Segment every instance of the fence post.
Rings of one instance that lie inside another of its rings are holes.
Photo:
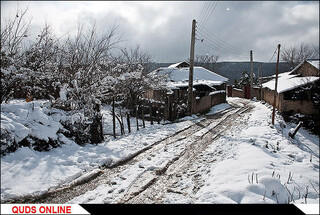
[[[137,132],[139,129],[138,117],[138,113],[139,105],[137,105],[136,110],[136,120]]]
[[[130,116],[128,112],[127,114],[127,120],[128,128],[128,132],[131,133],[130,119]]]
[[[142,104],[142,118],[143,124],[143,128],[145,128],[145,124],[144,111],[144,104]]]
[[[161,106],[162,105],[158,106],[157,110],[158,108],[157,119],[159,125],[160,123],[160,116],[161,112],[160,114]]]
[[[153,103],[149,102],[149,111],[151,123],[152,126],[153,124],[153,118],[152,114],[153,114],[152,104]]]

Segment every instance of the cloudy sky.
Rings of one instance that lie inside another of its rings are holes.
[[[114,24],[119,25],[117,32],[125,41],[120,44],[125,47],[133,47],[139,44],[142,50],[151,54],[155,62],[177,62],[189,58],[192,20],[197,19],[197,30],[195,49],[195,55],[215,54],[220,56],[220,60],[227,61],[249,61],[249,51],[253,49],[253,60],[269,62],[278,44],[284,47],[306,43],[319,46],[319,1],[247,1],[220,1],[216,2],[194,1],[142,1],[138,2],[124,1],[69,1],[35,1],[27,2],[1,1],[1,24],[7,19],[15,16],[17,6],[22,9],[28,6],[28,16],[32,18],[31,38],[38,34],[41,27],[46,22],[52,25],[57,36],[61,36],[70,33],[75,32],[78,20],[84,20],[88,21],[96,20],[100,28],[107,29]],[[276,60],[275,56],[272,61]]]

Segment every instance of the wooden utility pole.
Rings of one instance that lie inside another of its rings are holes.
[[[262,100],[262,63],[260,63],[260,74],[261,72],[260,79],[260,100]]]
[[[282,45],[278,44],[278,52],[277,59],[276,74],[275,86],[274,97],[273,109],[272,116],[272,125],[274,125],[275,112],[276,102],[277,89],[278,81],[278,75],[279,63],[280,47]]]
[[[250,50],[250,65],[251,63],[250,70],[250,99],[252,99],[252,96],[253,92],[252,94],[253,88],[253,61],[252,50]]]
[[[196,20],[193,20],[192,23],[192,29],[191,40],[190,57],[190,61],[189,78],[188,95],[188,100],[187,115],[190,116],[191,116],[192,112],[192,108],[193,92],[193,78],[194,60],[194,52],[195,40],[195,36]]]

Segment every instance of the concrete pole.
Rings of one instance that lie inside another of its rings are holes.
[[[193,20],[192,23],[192,29],[191,40],[190,57],[190,61],[189,78],[188,95],[188,100],[187,115],[190,116],[192,115],[192,107],[193,93],[192,88],[193,90],[193,79],[194,61],[194,54],[195,40],[195,36],[196,20]]]

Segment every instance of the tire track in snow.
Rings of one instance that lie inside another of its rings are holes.
[[[199,188],[200,190],[200,184],[197,180],[197,170],[193,175],[192,180],[194,185],[191,192],[189,191],[185,192],[180,190],[174,189],[176,184],[178,184],[182,176],[186,175],[189,169],[199,157],[199,156],[215,139],[219,138],[222,133],[229,128],[228,126],[243,113],[249,111],[252,107],[243,106],[235,111],[231,112],[217,123],[213,123],[209,124],[209,129],[206,131],[200,131],[193,134],[194,135],[198,133],[196,140],[195,140],[182,151],[180,155],[176,157],[164,168],[157,174],[152,177],[148,176],[150,183],[148,183],[149,187],[141,186],[139,192],[132,193],[128,192],[118,203],[163,203],[164,197],[167,193],[174,193],[190,197],[190,193],[196,193]]]
[[[236,107],[232,107],[221,111],[202,119],[198,122],[183,129],[182,129],[174,134],[167,137],[162,140],[158,141],[151,145],[133,154],[126,159],[118,162],[109,167],[102,167],[97,173],[87,178],[83,181],[75,183],[72,182],[66,186],[53,190],[48,191],[48,192],[41,195],[31,195],[9,200],[7,203],[64,203],[69,201],[77,196],[81,195],[89,191],[93,190],[102,184],[110,184],[112,179],[120,173],[124,171],[131,166],[137,163],[146,158],[157,151],[167,146],[176,142],[182,141],[194,135],[194,134],[212,123],[212,121],[217,120],[236,109],[236,110],[240,109]],[[148,186],[142,188],[146,189],[146,188],[151,185],[147,183]],[[130,188],[135,186],[133,184]]]

